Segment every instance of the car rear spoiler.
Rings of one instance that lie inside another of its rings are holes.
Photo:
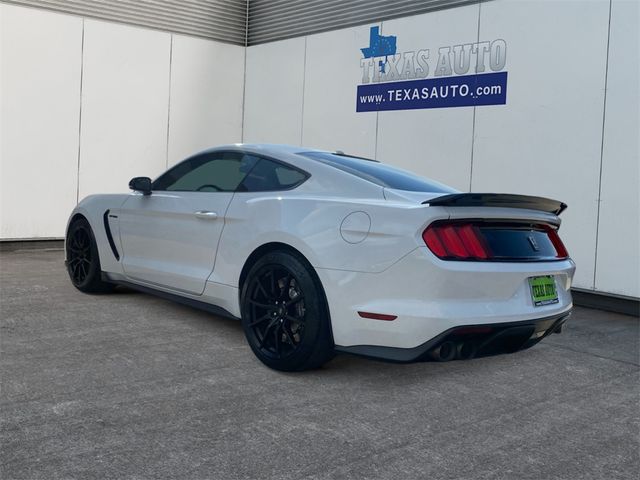
[[[541,197],[510,194],[482,193],[459,193],[445,195],[421,203],[432,206],[470,207],[479,206],[513,208],[536,210],[553,214],[558,215],[567,208],[566,204],[559,201]]]

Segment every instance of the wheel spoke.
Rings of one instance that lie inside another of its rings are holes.
[[[78,281],[78,272],[79,268],[78,264],[73,264],[75,265],[71,265],[71,270],[72,276],[75,281]]]
[[[249,326],[252,327],[261,323],[271,318],[271,315],[267,314],[249,323]]]
[[[288,329],[289,328],[283,327],[282,329],[290,344],[294,347],[296,346],[296,343],[295,343],[293,338]]]
[[[79,266],[80,270],[82,273],[81,280],[83,280],[86,278],[87,274],[87,272],[83,263],[80,263]]]
[[[281,299],[286,297],[288,294],[292,277],[292,275],[291,274],[287,274],[287,275],[284,279],[283,287],[281,292],[280,292],[279,296]]]
[[[266,327],[266,328],[263,333],[263,336],[259,343],[259,348],[262,348],[265,344],[271,329],[278,323],[277,319],[273,321]]]
[[[272,307],[271,305],[256,301],[252,299],[250,299],[249,302],[253,305],[259,308],[264,309],[271,309]]]
[[[304,295],[301,293],[299,293],[295,298],[285,302],[285,307],[288,307],[304,299]]]
[[[281,334],[279,333],[282,328],[282,324],[278,322],[277,326],[274,330],[274,340],[275,344],[274,345],[275,351],[278,356],[280,356],[281,352]]]
[[[269,299],[270,297],[270,296],[267,292],[267,291],[262,284],[263,283],[259,280],[261,279],[256,279],[257,286],[260,291],[262,292],[263,296],[265,299]]]
[[[269,285],[272,297],[277,298],[278,296],[276,291],[276,287],[275,274],[274,270],[270,270],[269,273],[270,281]]]

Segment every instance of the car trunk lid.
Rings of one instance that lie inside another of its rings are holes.
[[[449,217],[431,223],[423,233],[423,239],[432,252],[441,259],[448,260],[506,262],[532,262],[565,260],[569,255],[558,234],[560,220],[558,215],[568,207],[562,202],[541,197],[507,194],[472,193],[468,194],[461,193],[436,196],[420,203],[434,207],[445,207]]]

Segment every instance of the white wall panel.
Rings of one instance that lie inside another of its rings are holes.
[[[507,106],[477,108],[476,115],[472,191],[500,191],[547,196],[566,202],[570,207],[563,215],[562,237],[577,265],[575,286],[592,288],[593,284],[598,192],[609,1],[577,2],[498,0],[481,4],[480,39],[504,38],[507,42],[508,82]]]
[[[462,190],[499,191],[556,197],[570,204],[563,216],[562,236],[578,266],[575,286],[640,297],[640,236],[639,53],[638,38],[640,7],[636,0],[612,0],[606,111],[604,97],[609,0],[574,1],[530,0],[496,0],[480,4],[383,22],[381,34],[398,36],[398,51],[472,42],[479,40],[502,38],[507,42],[508,93],[506,105],[476,107],[474,126],[472,107],[356,114],[355,93],[361,80],[360,49],[369,44],[369,25],[250,47],[246,51],[241,47],[133,27],[92,20],[84,22],[81,18],[0,3],[0,239],[61,237],[77,195],[127,190],[127,181],[134,175],[156,176],[169,165],[205,147],[243,140],[249,142],[283,142],[332,149],[378,158],[448,183]],[[42,195],[35,197],[25,194],[25,183]]]
[[[78,123],[79,119],[82,19],[25,8],[0,4],[0,218],[0,238],[60,237],[64,234],[66,219],[76,202],[78,147]]]
[[[171,70],[171,89],[168,163],[171,165],[200,150],[220,144],[240,142],[242,129],[242,107],[244,64],[244,51],[243,47],[183,36],[175,35],[173,39]]]
[[[601,195],[595,286],[599,290],[640,297],[640,147],[638,137],[640,130],[639,112],[640,108],[640,57],[638,33],[640,29],[640,3],[630,0],[614,0],[612,4],[604,136]]]
[[[82,101],[80,170],[79,199],[89,194],[126,191],[130,177],[143,175],[152,177],[162,172],[166,164],[169,82],[170,34],[98,21],[85,20]]]
[[[264,44],[247,48],[245,99],[244,124],[244,142],[286,143],[296,145],[300,145],[302,132],[302,110],[305,56],[305,37]]]
[[[414,171],[420,174],[443,182],[463,191],[469,191],[473,120],[473,107],[463,107],[380,112],[378,120],[377,159]],[[429,48],[433,57],[440,46],[455,45],[477,42],[479,7],[473,6],[438,11],[428,14],[383,22],[381,35],[396,35],[398,52]]]
[[[360,49],[369,45],[369,25],[314,35],[307,37],[302,144],[311,147],[342,150],[351,154],[362,155],[372,158],[375,154],[376,112],[356,113],[356,86],[361,80]]]

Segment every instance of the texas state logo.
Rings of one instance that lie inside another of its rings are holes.
[[[506,104],[507,81],[506,61],[507,45],[505,40],[500,39],[440,47],[433,51],[428,48],[397,52],[397,36],[381,36],[378,25],[370,28],[369,46],[361,48],[362,57],[360,63],[362,74],[361,84],[357,88],[356,112],[441,108]]]

